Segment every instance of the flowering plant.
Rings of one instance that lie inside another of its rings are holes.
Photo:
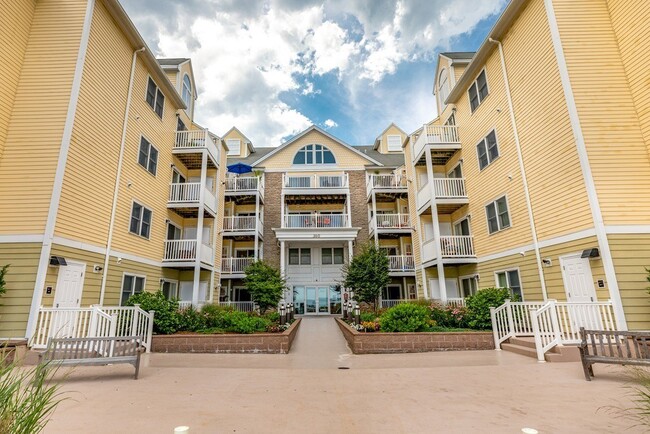
[[[375,332],[380,330],[380,326],[379,322],[375,321],[362,321],[361,325],[364,331],[369,332]]]

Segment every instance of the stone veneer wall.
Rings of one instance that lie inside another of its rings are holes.
[[[351,213],[352,227],[356,227],[360,228],[356,240],[354,248],[354,254],[358,254],[360,246],[368,241],[369,237],[368,216],[366,177],[365,171],[348,171],[349,179],[351,203]]]
[[[285,354],[289,352],[299,326],[301,319],[297,319],[284,333],[237,334],[208,335],[194,334],[156,335],[152,336],[152,352],[169,353],[274,353]]]
[[[495,349],[492,332],[451,332],[447,333],[437,332],[407,333],[361,333],[353,329],[346,323],[336,317],[337,323],[354,354],[412,353],[419,352],[464,350],[486,350]]]

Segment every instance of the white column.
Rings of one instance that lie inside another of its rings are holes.
[[[259,237],[259,227],[261,211],[260,208],[260,199],[259,192],[256,193],[255,223],[255,227],[254,248],[254,260],[257,261],[258,259]]]
[[[349,189],[348,188],[347,197],[347,223],[346,227],[352,227],[351,220],[352,215],[351,212],[351,197]]]
[[[376,194],[373,190],[371,199],[372,203],[372,212],[373,216],[372,218],[372,222],[374,226],[374,239],[376,246],[379,246],[378,239],[378,222],[376,204]]]
[[[436,250],[436,261],[441,299],[446,299],[446,289],[444,268],[440,238],[441,238],[437,209],[434,184],[433,186],[434,179],[431,154],[431,150],[426,150],[426,157],[427,173],[428,181],[431,186],[430,190],[431,198],[431,211],[434,236],[434,243]]]
[[[281,222],[280,227],[282,228],[286,227],[285,218],[285,213],[286,215],[285,208],[285,196],[284,191],[281,195]],[[284,175],[283,173],[283,177],[284,179]]]
[[[193,292],[192,297],[192,303],[194,306],[198,306],[198,301],[200,281],[201,261],[201,248],[203,239],[204,215],[205,188],[207,173],[207,159],[208,157],[207,150],[202,151],[201,173],[200,180],[200,194],[198,212],[197,232],[196,241],[196,256],[194,270]]]
[[[280,246],[280,261],[281,277],[286,278],[285,272],[286,274],[285,257],[285,241],[281,241]]]

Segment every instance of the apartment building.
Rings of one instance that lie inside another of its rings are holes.
[[[252,309],[252,302],[242,283],[246,266],[256,259],[262,259],[279,268],[287,281],[286,301],[295,303],[297,314],[339,314],[346,289],[341,287],[342,268],[364,243],[373,242],[389,254],[391,282],[382,294],[383,304],[387,306],[408,298],[417,298],[411,219],[402,145],[408,135],[395,125],[389,125],[371,146],[351,146],[314,125],[277,147],[256,147],[235,127],[223,136],[228,148],[229,173],[226,181],[220,301],[237,304],[244,309]]]
[[[189,59],[156,59],[116,0],[31,0],[4,3],[0,29],[3,61],[0,112],[0,264],[11,264],[7,277],[8,292],[2,297],[0,311],[0,338],[32,336],[42,307],[73,308],[98,304],[117,307],[134,292],[160,290],[194,304],[211,300],[220,280],[219,267],[214,267],[222,246],[220,234],[223,217],[222,183],[225,176],[226,149],[223,141],[193,121],[197,90]]]
[[[411,208],[416,209],[420,248],[415,257],[424,297],[444,300],[466,296],[483,287],[507,287],[523,301],[554,299],[579,303],[611,302],[617,328],[639,329],[650,328],[650,298],[645,269],[650,263],[650,105],[648,73],[650,38],[644,30],[650,20],[650,10],[632,2],[615,1],[517,0],[510,2],[476,53],[443,53],[438,56],[434,86],[439,116],[409,137],[405,144],[407,177],[417,182],[417,193],[411,196]]]

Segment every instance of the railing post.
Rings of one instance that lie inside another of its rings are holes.
[[[91,307],[91,315],[90,322],[88,330],[88,337],[97,337],[98,320],[97,315],[98,308],[94,305],[92,306]]]
[[[116,336],[117,318],[117,314],[113,313],[111,316],[110,324],[109,329],[109,333],[108,337],[112,337],[111,338]],[[110,344],[109,357],[113,357],[115,342],[115,340],[111,340]]]
[[[548,300],[551,304],[551,321],[555,337],[554,338],[556,345],[561,346],[563,345],[563,340],[562,331],[560,327],[559,322],[557,308],[557,300]]]
[[[537,310],[534,308],[530,308],[529,311],[533,331],[536,350],[538,362],[545,362],[544,354],[541,336],[537,314]]]
[[[511,301],[512,300],[508,299],[505,302],[506,307],[505,308],[507,317],[508,327],[508,332],[506,336],[509,337],[514,337],[516,336],[514,324],[514,320]]]
[[[493,336],[495,348],[495,350],[499,351],[501,350],[499,342],[498,333],[498,325],[496,317],[495,307],[490,307],[490,314],[492,325]]]
[[[133,336],[137,336],[139,333],[138,321],[139,317],[139,310],[140,312],[139,304],[134,304],[132,319],[131,331],[130,335]]]
[[[151,352],[152,338],[153,327],[154,323],[154,319],[155,311],[151,310],[149,312],[149,318],[148,322],[147,333],[145,337],[142,338],[146,340],[146,346],[145,344],[146,351],[147,353]]]

